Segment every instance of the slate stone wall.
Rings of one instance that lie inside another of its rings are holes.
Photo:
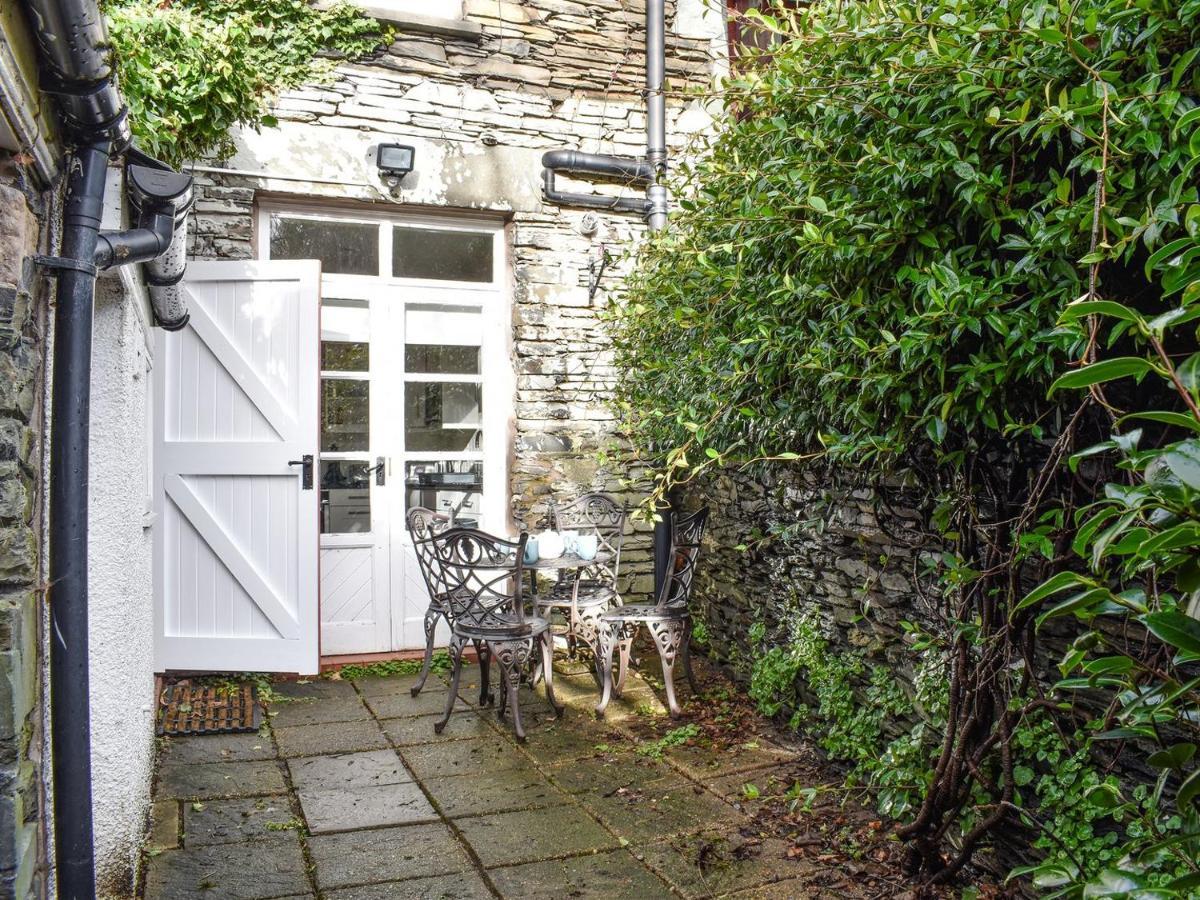
[[[46,207],[44,198],[29,190],[17,164],[0,153],[0,172],[16,173],[0,176],[0,898],[21,898],[40,895],[40,737],[40,547],[41,393],[44,308],[28,258],[39,250]]]
[[[923,496],[899,483],[868,485],[855,482],[847,473],[780,467],[761,475],[727,474],[708,479],[682,497],[689,509],[707,503],[712,512],[695,589],[696,604],[709,632],[711,653],[745,678],[757,648],[751,646],[749,630],[756,621],[764,622],[768,641],[786,640],[787,623],[803,613],[815,613],[834,647],[865,652],[877,663],[884,664],[911,688],[913,655],[904,648],[901,621],[934,622],[936,594],[924,573],[923,557],[939,549],[924,529]]]

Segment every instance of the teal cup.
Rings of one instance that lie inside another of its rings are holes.
[[[538,541],[536,537],[531,535],[527,540],[524,551],[523,562],[527,565],[536,563],[539,559]]]

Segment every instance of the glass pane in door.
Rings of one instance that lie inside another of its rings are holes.
[[[328,461],[322,460],[320,464],[320,530],[322,534],[337,533],[364,533],[371,530],[370,488],[368,465],[365,461]]]
[[[322,377],[321,390],[321,452],[338,453],[336,452],[369,451],[369,381],[357,380]]]
[[[405,388],[405,447],[408,452],[451,452],[478,451],[482,449],[482,432],[481,409],[482,389],[479,383],[437,382],[407,382]]]
[[[479,527],[482,511],[482,460],[441,460],[437,461],[409,461],[405,468],[406,511],[418,506],[428,508],[454,517],[455,524],[464,527]]]

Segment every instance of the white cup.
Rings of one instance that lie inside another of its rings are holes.
[[[595,534],[581,534],[576,539],[575,543],[577,556],[582,560],[589,561],[595,559],[598,551],[598,536]]]

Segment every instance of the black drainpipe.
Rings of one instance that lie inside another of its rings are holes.
[[[49,522],[50,701],[56,886],[59,900],[92,900],[96,897],[92,803],[88,618],[88,513],[91,350],[97,268],[150,261],[172,248],[180,278],[183,262],[181,243],[191,202],[191,179],[171,172],[151,171],[161,165],[138,154],[129,170],[136,190],[131,198],[139,212],[139,227],[120,233],[100,233],[109,155],[127,151],[130,136],[126,108],[113,78],[106,30],[96,0],[25,0],[39,49],[43,89],[57,98],[66,139],[76,148],[66,161],[66,188],[60,256],[37,259],[57,279],[51,403]],[[182,328],[187,310],[174,309],[172,324]],[[171,280],[153,272],[163,285]]]
[[[50,677],[56,882],[59,899],[89,900],[95,896],[93,822],[92,815],[88,627],[88,510],[91,349],[96,271],[92,262],[98,240],[110,144],[101,142],[79,148],[69,163],[60,263],[57,279],[51,424],[49,539]]]

